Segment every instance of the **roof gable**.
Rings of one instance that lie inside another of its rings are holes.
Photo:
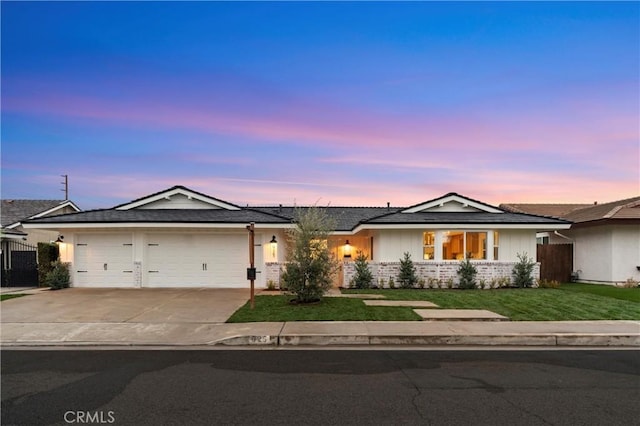
[[[478,201],[463,196],[456,193],[449,193],[441,197],[412,206],[402,211],[402,213],[436,212],[474,212],[497,213],[504,213],[504,211],[500,209]]]
[[[147,209],[195,210],[210,209],[241,210],[238,206],[192,190],[182,186],[175,186],[166,190],[137,199],[125,204],[120,205],[115,207],[116,210]]]
[[[81,211],[73,202],[66,200],[2,200],[2,227],[14,228],[20,225],[21,221],[29,219],[33,219],[56,214],[72,211]]]

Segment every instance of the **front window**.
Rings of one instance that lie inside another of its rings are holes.
[[[435,233],[431,231],[423,233],[423,260],[433,260],[435,257]]]
[[[493,250],[493,258],[494,260],[498,260],[499,259],[498,254],[499,256],[499,235],[498,231],[494,231],[493,236],[494,234],[494,238],[493,245],[494,245]]]
[[[443,260],[462,260],[466,258],[479,260],[487,258],[487,232],[445,231],[443,233],[442,246]]]

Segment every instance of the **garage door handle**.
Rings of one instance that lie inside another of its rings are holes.
[[[103,266],[103,268],[105,271],[108,270],[108,266],[107,263],[104,263]]]
[[[157,273],[160,271],[156,270],[151,270],[147,272],[151,273]]]
[[[76,272],[81,273],[86,273],[89,271],[83,270],[79,270]]]
[[[207,269],[208,267],[207,263],[203,263],[202,265],[202,269],[203,271],[207,271],[209,269]]]
[[[123,273],[133,273],[133,271],[131,270],[123,270]]]

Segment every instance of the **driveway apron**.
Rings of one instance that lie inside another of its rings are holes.
[[[246,303],[249,297],[249,289],[106,289],[71,288],[57,291],[43,291],[33,295],[7,300],[2,302],[0,315],[3,323],[113,323],[223,323],[240,307]]]

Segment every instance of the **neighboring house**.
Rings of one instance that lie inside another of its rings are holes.
[[[57,231],[34,229],[27,231],[23,228],[23,221],[32,219],[81,211],[74,203],[68,200],[2,200],[0,213],[1,223],[1,236],[0,257],[2,265],[2,285],[37,285],[36,264],[36,250],[38,242],[48,242],[55,241],[58,237]]]
[[[554,216],[574,222],[569,230],[547,234],[549,243],[573,243],[574,265],[579,281],[601,283],[618,283],[631,279],[640,282],[640,197],[631,198],[603,204],[576,205],[554,215]],[[501,205],[504,209],[530,213],[544,211],[548,214],[550,205],[510,205]]]
[[[499,207],[507,211],[519,213],[531,214],[556,218],[565,218],[570,213],[576,210],[592,206],[594,204],[525,204],[500,204]],[[569,244],[573,242],[557,232],[542,231],[537,233],[537,240],[538,244]]]
[[[286,258],[286,230],[294,226],[295,207],[241,207],[180,186],[174,187],[109,209],[88,211],[30,220],[25,225],[26,229],[47,229],[65,235],[61,250],[64,260],[72,263],[72,282],[76,287],[247,287],[246,270],[248,264],[248,223],[255,223],[255,263],[258,270],[257,285],[264,286],[271,280],[277,283]],[[409,207],[327,207],[327,213],[336,220],[336,228],[326,243],[343,265],[336,284],[348,283],[354,272],[352,260],[360,250],[367,255],[376,280],[397,276],[400,259],[405,251],[410,253],[420,276],[424,279],[457,280],[456,271],[460,261],[467,254],[477,266],[480,278],[487,280],[509,276],[520,252],[535,257],[536,244],[535,235],[538,230],[566,230],[571,224],[564,220],[511,212],[453,193]]]
[[[24,241],[28,244],[35,245],[39,242],[48,242],[57,240],[58,233],[54,231],[34,229],[26,232],[22,225],[22,221],[43,217],[63,214],[68,213],[79,212],[80,210],[72,201],[66,200],[3,200],[1,202],[1,209],[0,213],[2,230],[2,239],[19,239]]]

